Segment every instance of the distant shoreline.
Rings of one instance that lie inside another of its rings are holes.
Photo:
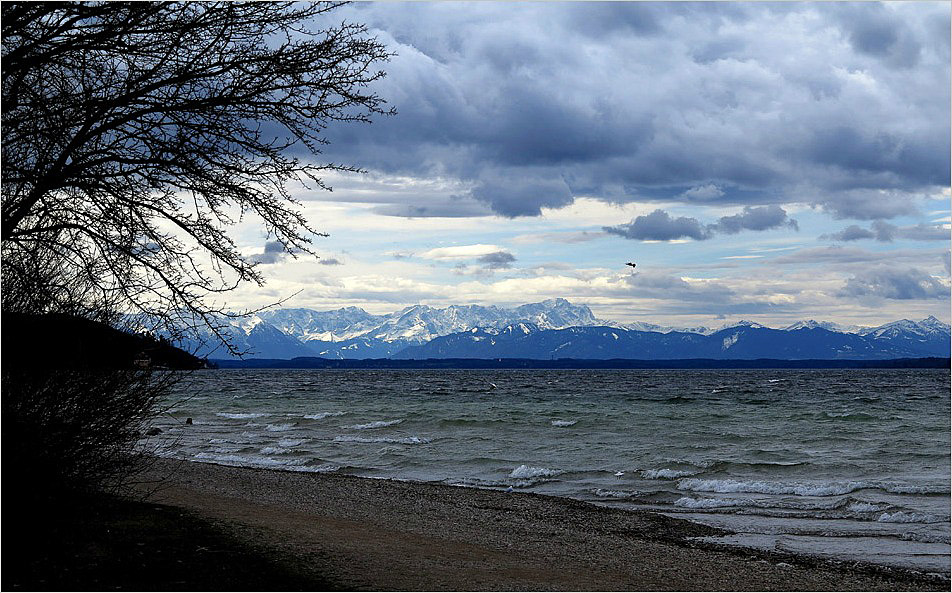
[[[437,369],[684,369],[924,369],[950,369],[952,359],[939,357],[874,360],[824,360],[820,359],[798,360],[764,359],[747,360],[731,359],[679,359],[657,360],[615,359],[604,360],[588,359],[561,359],[549,360],[504,358],[500,359],[463,359],[457,358],[414,360],[392,359],[326,359],[315,357],[301,357],[292,359],[258,359],[236,360],[212,359],[208,361],[221,369],[365,369],[370,370],[401,369],[416,370]]]

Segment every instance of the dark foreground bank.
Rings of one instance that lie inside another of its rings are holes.
[[[268,548],[247,540],[234,532],[228,524],[210,520],[180,507],[102,495],[90,495],[62,500],[33,501],[13,507],[4,505],[2,591],[70,591],[137,590],[146,591],[333,590],[333,584],[313,574],[306,574],[270,554]]]
[[[166,481],[144,504],[125,503],[73,521],[82,531],[56,534],[44,553],[38,540],[11,551],[10,524],[5,525],[4,589],[52,589],[379,590],[948,590],[948,580],[867,566],[834,564],[786,555],[725,549],[698,543],[691,538],[715,533],[714,529],[656,515],[604,508],[570,500],[535,495],[333,475],[268,471],[162,460],[147,477]],[[143,494],[155,485],[142,484]],[[20,562],[11,570],[14,554]],[[60,556],[47,552],[51,545]]]

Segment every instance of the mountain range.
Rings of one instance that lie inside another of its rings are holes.
[[[400,359],[454,358],[603,359],[614,358],[652,360],[699,358],[724,359],[845,359],[868,360],[950,356],[950,326],[931,316],[918,322],[905,319],[875,327],[846,326],[807,319],[777,330],[747,320],[716,328],[698,327],[682,328],[639,322],[626,324],[596,318],[588,307],[559,298],[512,308],[472,305],[437,308],[418,304],[387,315],[374,315],[354,306],[325,312],[299,308],[277,309],[226,321],[225,333],[244,358],[289,359],[299,357],[343,359],[395,358]],[[181,347],[213,359],[235,359],[224,347],[209,347],[217,341],[206,335],[203,340],[186,341]]]

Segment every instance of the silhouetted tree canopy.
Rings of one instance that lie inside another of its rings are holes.
[[[254,2],[2,2],[2,244],[4,261],[22,265],[37,255],[55,260],[60,275],[130,312],[146,313],[167,320],[179,315],[215,327],[216,296],[242,282],[263,282],[254,263],[242,257],[227,228],[248,213],[259,215],[270,236],[281,242],[289,253],[305,251],[316,232],[303,217],[287,188],[292,180],[326,189],[320,174],[330,170],[356,171],[356,167],[320,161],[327,125],[338,121],[369,122],[372,115],[388,113],[384,101],[367,87],[385,74],[377,68],[390,54],[358,24],[323,25],[337,4]],[[16,274],[17,266],[5,266],[4,275]]]

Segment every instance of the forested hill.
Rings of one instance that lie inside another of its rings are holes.
[[[0,346],[3,352],[3,365],[5,370],[30,368],[67,369],[116,369],[149,368],[189,369],[205,368],[206,362],[164,341],[147,335],[126,333],[103,323],[65,314],[33,315],[4,312],[0,318]]]

